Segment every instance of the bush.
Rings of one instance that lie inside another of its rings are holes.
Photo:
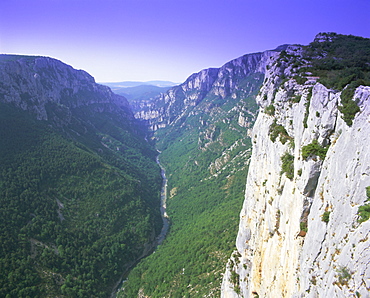
[[[311,87],[308,91],[307,99],[305,103],[305,113],[303,122],[304,126],[304,128],[307,128],[308,127],[307,123],[309,114],[309,108],[312,95],[312,92],[313,88]]]
[[[287,178],[291,180],[293,179],[294,175],[294,156],[291,154],[287,152],[281,157],[282,165],[282,167],[281,174],[285,173]]]
[[[296,95],[292,98],[293,103],[299,103],[302,97],[302,95],[300,94]]]
[[[325,211],[322,216],[322,220],[323,222],[328,223],[329,221],[330,215],[330,211]]]
[[[303,159],[306,159],[311,156],[318,156],[323,160],[325,159],[328,148],[328,145],[327,147],[323,147],[319,144],[317,140],[313,140],[312,143],[302,147],[302,155]]]
[[[338,275],[338,280],[341,285],[347,285],[349,280],[351,279],[352,275],[348,270],[346,267],[342,267],[337,271],[339,276]]]
[[[275,142],[278,136],[280,136],[280,141],[283,145],[284,144],[289,140],[292,138],[288,135],[288,134],[284,126],[277,124],[276,118],[272,124],[271,124],[269,132],[270,134],[270,138],[272,142]]]
[[[370,217],[370,203],[364,205],[359,207],[358,212],[359,217],[358,222],[361,223],[367,221]],[[370,200],[370,187],[369,185],[366,189],[367,201],[368,203]]]
[[[239,274],[232,269],[231,270],[231,275],[229,281],[232,283],[234,287],[234,291],[238,294],[240,294],[241,290],[240,287]]]
[[[370,204],[365,204],[367,205],[360,206],[358,210],[358,214],[360,217],[358,221],[360,223],[367,221],[370,217]]]
[[[294,77],[294,78],[298,84],[303,85],[307,80],[307,78],[302,76],[297,75],[295,76]]]
[[[268,106],[267,106],[264,111],[265,113],[271,116],[274,116],[275,114],[275,108],[273,104],[272,104]]]
[[[308,231],[307,223],[305,222],[300,222],[300,230],[306,232]]]
[[[352,100],[356,88],[361,85],[361,81],[355,81],[357,82],[352,82],[347,88],[342,91],[341,96],[341,100],[342,106],[338,108],[342,114],[342,117],[348,126],[352,126],[353,120],[355,116],[360,110],[356,102]]]

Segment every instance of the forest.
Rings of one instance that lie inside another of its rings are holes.
[[[38,297],[43,296],[58,297],[107,297],[127,267],[143,253],[144,245],[152,241],[161,228],[161,221],[158,209],[161,182],[160,169],[155,163],[156,151],[140,136],[135,134],[123,125],[117,125],[115,115],[102,113],[98,115],[85,108],[73,112],[74,118],[69,126],[59,127],[49,121],[39,121],[26,112],[5,104],[0,105],[0,137],[2,141],[0,148],[0,198],[1,202],[0,239],[0,297]]]
[[[112,111],[107,106],[96,104],[68,107],[68,101],[87,101],[98,96],[89,91],[76,93],[72,99],[67,89],[59,104],[50,102],[46,106],[48,120],[38,120],[29,113],[6,103],[0,103],[0,249],[0,297],[108,297],[129,268],[141,257],[156,250],[132,269],[117,297],[136,297],[140,294],[152,297],[219,297],[222,277],[235,243],[252,145],[247,129],[253,126],[258,109],[255,99],[264,80],[263,73],[237,79],[237,93],[225,97],[208,94],[201,102],[184,112],[184,96],[179,97],[168,120],[172,121],[179,117],[173,124],[157,131],[150,140],[146,128],[117,109]],[[282,51],[278,63],[284,61],[296,66],[295,80],[303,84],[308,76],[317,76],[319,82],[336,91],[345,88],[341,95],[342,105],[340,109],[344,120],[349,126],[358,110],[357,103],[351,100],[357,85],[370,85],[370,66],[365,62],[370,60],[370,39],[327,33],[304,48],[301,55],[290,55]],[[168,176],[167,212],[171,223],[170,230],[163,244],[154,249],[153,244],[162,227],[159,209],[161,183],[160,167],[156,164],[157,148],[161,153],[159,158]],[[313,143],[303,147],[302,158],[312,155],[325,156],[327,148]],[[290,141],[287,131],[274,122],[269,133],[272,140]],[[287,155],[281,161],[287,177],[292,177],[293,168],[291,156]],[[369,217],[368,204],[360,210],[361,221]],[[276,112],[271,104],[265,110],[270,116]],[[247,126],[239,125],[240,116],[246,121]],[[23,94],[22,100],[30,102],[29,95]],[[289,78],[282,77],[277,80],[280,84]],[[297,95],[291,101],[298,102],[301,96]]]
[[[239,214],[244,198],[244,191],[251,149],[251,140],[246,135],[246,128],[239,125],[238,120],[241,111],[250,124],[255,120],[253,114],[257,108],[255,97],[262,82],[261,74],[255,74],[239,82],[239,90],[244,90],[240,96],[223,98],[208,94],[197,107],[189,110],[183,118],[174,124],[156,132],[155,137],[158,149],[162,152],[160,156],[161,163],[166,169],[168,180],[167,210],[171,222],[170,231],[165,240],[152,255],[143,260],[132,270],[123,286],[124,290],[118,293],[118,297],[137,297],[138,293],[152,297],[219,297],[222,278],[227,261],[234,249],[239,220]]]

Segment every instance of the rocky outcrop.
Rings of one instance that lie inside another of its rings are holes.
[[[291,74],[293,68],[274,58],[270,62],[264,84],[257,99],[260,109],[252,134],[253,147],[246,187],[244,204],[240,216],[240,222],[235,251],[229,261],[222,285],[222,297],[369,297],[370,285],[370,242],[369,237],[370,221],[359,222],[359,207],[367,203],[366,189],[370,184],[370,138],[370,87],[361,86],[357,88],[352,100],[357,100],[360,109],[350,127],[343,121],[338,108],[341,104],[341,92],[329,89],[312,78],[299,85]],[[299,55],[300,47],[287,47],[288,54]],[[280,78],[284,76],[290,78],[284,82]]]
[[[257,75],[263,75],[270,58],[276,56],[282,48],[277,50],[245,55],[229,62],[220,68],[212,68],[203,70],[190,76],[184,83],[174,87],[151,101],[142,102],[140,110],[135,113],[135,117],[142,120],[145,120],[153,131],[165,127],[178,121],[193,107],[198,105],[204,99],[213,97],[222,100],[228,97],[239,98],[248,97],[253,90],[252,86],[261,78]],[[247,122],[241,115],[240,122],[243,127]],[[218,105],[214,101],[211,105]]]
[[[123,112],[124,116],[133,119],[127,100],[123,97],[115,94],[107,87],[102,85],[96,84],[94,78],[82,70],[76,70],[71,67],[53,58],[30,56],[0,55],[0,102],[11,103],[16,106],[32,113],[40,120],[48,120],[51,115],[48,115],[48,104],[51,104],[67,114],[73,109],[85,106],[89,106],[99,112],[105,111],[114,112]]]

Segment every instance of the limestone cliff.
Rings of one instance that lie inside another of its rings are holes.
[[[252,156],[247,180],[244,205],[240,214],[239,230],[236,242],[237,249],[228,263],[222,286],[222,297],[369,297],[370,283],[370,221],[362,221],[359,212],[359,207],[368,203],[366,189],[370,184],[370,87],[358,86],[350,100],[356,101],[359,108],[350,127],[342,118],[341,107],[344,101],[341,96],[345,89],[330,89],[317,82],[318,78],[306,72],[304,82],[300,81],[295,73],[293,60],[302,55],[302,47],[287,47],[285,54],[273,58],[267,66],[265,81],[257,98],[260,109],[252,134],[253,145]]]
[[[197,73],[192,74],[185,82],[172,88],[151,101],[141,102],[140,111],[135,113],[135,117],[139,119],[145,120],[153,131],[175,123],[185,116],[194,107],[207,97],[222,100],[228,97],[237,98],[244,98],[249,96],[253,89],[253,85],[257,83],[261,76],[265,71],[265,66],[270,58],[279,54],[283,48],[260,53],[248,54],[227,63],[220,68],[215,68],[205,69]],[[245,122],[242,116],[240,119],[241,126]],[[212,103],[213,106],[218,103]]]
[[[122,113],[124,118],[133,120],[133,116],[126,99],[122,96],[114,94],[108,87],[95,83],[94,78],[84,71],[74,69],[58,60],[47,57],[32,56],[0,55],[0,102],[9,103],[28,111],[33,114],[40,120],[48,120],[56,115],[48,114],[48,106],[52,105],[54,110],[56,109],[65,115],[58,120],[65,122],[69,121],[71,109],[74,109],[85,106],[89,106],[97,112],[108,111],[106,112]]]

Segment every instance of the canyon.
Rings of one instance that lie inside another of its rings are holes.
[[[13,223],[12,231],[5,221],[1,224],[4,258],[0,259],[7,271],[0,276],[5,285],[0,293],[71,296],[75,295],[95,297],[108,296],[124,271],[142,257],[148,255],[134,267],[116,297],[367,297],[370,289],[369,247],[370,187],[369,133],[370,127],[370,39],[330,33],[320,33],[310,45],[283,45],[273,50],[245,55],[216,68],[205,69],[190,76],[185,82],[154,97],[137,100],[131,106],[124,97],[114,94],[108,87],[97,84],[90,75],[51,58],[0,55],[0,93],[2,138],[10,141],[2,147],[1,189],[7,212],[2,215]],[[20,283],[20,273],[27,272],[27,283]],[[9,249],[18,246],[17,254],[29,257],[15,257]],[[12,265],[17,258],[22,265],[19,271]],[[49,286],[37,289],[38,284]]]

